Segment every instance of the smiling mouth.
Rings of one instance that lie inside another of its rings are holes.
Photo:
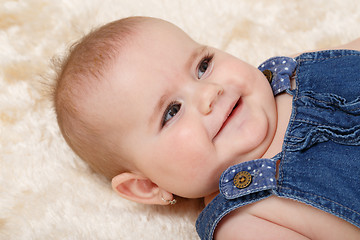
[[[240,104],[241,106],[242,100],[241,96],[236,103],[235,103],[233,107],[227,114],[222,124],[222,125],[216,134],[214,138],[215,139],[228,123],[232,118],[234,116],[237,109]]]

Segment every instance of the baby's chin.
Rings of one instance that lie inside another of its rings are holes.
[[[240,163],[262,158],[271,144],[273,137],[270,133],[270,135],[264,133],[250,139],[245,143],[242,141],[237,142],[235,141],[227,144],[226,148],[223,148],[222,151],[218,151],[218,156],[223,156],[219,159],[219,163],[224,166],[229,167]]]

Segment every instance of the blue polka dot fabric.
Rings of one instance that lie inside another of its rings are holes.
[[[291,88],[290,81],[292,75],[296,68],[297,64],[296,60],[292,58],[281,56],[279,57],[274,57],[269,59],[261,64],[258,68],[261,71],[266,75],[264,71],[266,71],[264,70],[270,71],[271,79],[267,78],[270,82],[273,92],[274,96],[283,92]]]
[[[250,161],[241,163],[230,167],[224,171],[220,179],[219,187],[222,195],[227,199],[233,199],[253,193],[265,190],[274,189],[276,186],[276,159],[258,159]],[[248,172],[251,176],[251,183],[247,187],[243,188],[238,188],[235,183],[237,174],[243,172]]]

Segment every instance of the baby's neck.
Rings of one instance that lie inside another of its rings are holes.
[[[284,138],[287,128],[291,116],[292,108],[292,96],[286,93],[282,93],[284,94],[281,94],[276,97],[277,115],[278,119],[277,120],[277,126],[275,134],[271,144],[265,153],[262,157],[263,158],[271,158],[275,156],[277,154],[282,151],[282,147],[284,139]]]

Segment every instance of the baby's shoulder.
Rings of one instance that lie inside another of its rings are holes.
[[[215,234],[215,239],[235,239],[239,240],[252,239],[294,239],[296,240],[309,239],[304,232],[304,226],[299,225],[299,216],[291,215],[295,212],[299,212],[299,209],[295,206],[290,205],[286,202],[292,200],[285,200],[285,204],[279,197],[272,196],[259,202],[241,207],[233,211],[222,219],[216,229]]]
[[[355,50],[360,51],[360,38],[358,38],[346,44],[336,47],[335,49],[344,49]]]
[[[290,199],[286,199],[273,196],[256,203],[244,206],[237,209],[230,213],[221,220],[215,231],[215,239],[236,239],[240,240],[245,239],[277,239],[281,240],[290,239],[298,240],[307,239],[358,239],[360,236],[360,230],[351,224],[337,217],[310,206]]]
[[[281,225],[267,218],[265,218],[263,214],[259,215],[252,213],[252,211],[248,211],[246,206],[233,211],[222,219],[217,227],[214,235],[214,239],[219,239],[223,240],[230,239],[242,240],[249,239],[295,239],[295,240],[310,239],[291,229],[286,226]]]

